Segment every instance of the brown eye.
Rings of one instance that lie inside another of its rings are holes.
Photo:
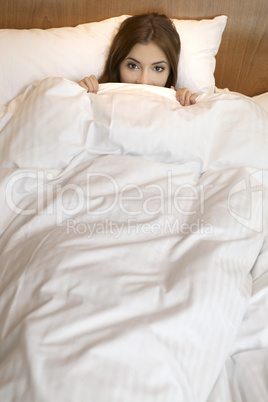
[[[156,66],[154,67],[155,71],[160,72],[164,71],[164,67],[160,66]]]
[[[137,64],[133,63],[128,63],[127,65],[130,69],[134,69],[138,68]]]

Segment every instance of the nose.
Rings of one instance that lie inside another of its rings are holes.
[[[149,72],[146,70],[142,70],[140,73],[140,74],[137,80],[137,84],[142,84],[151,85]]]

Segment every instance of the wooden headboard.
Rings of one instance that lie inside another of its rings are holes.
[[[151,11],[165,12],[170,18],[193,19],[209,18],[224,14],[228,16],[227,26],[223,35],[221,46],[217,56],[216,70],[215,74],[217,88],[228,88],[233,91],[237,91],[249,96],[253,96],[268,91],[268,33],[267,26],[268,0],[141,0],[22,0],[0,0],[0,28],[15,28],[19,29],[40,28],[45,29],[53,27],[72,26],[82,23],[96,21],[124,14],[134,14]]]

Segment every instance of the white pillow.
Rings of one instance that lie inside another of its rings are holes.
[[[124,15],[98,22],[84,24],[73,27],[54,28],[46,30],[36,29],[25,30],[5,29],[0,30],[0,86],[1,90],[0,97],[0,104],[5,105],[29,85],[48,77],[58,76],[67,78],[74,81],[78,81],[84,77],[92,74],[99,76],[103,68],[108,48],[112,38],[121,22],[129,16]],[[220,16],[213,19],[197,21],[193,20],[173,20],[181,37],[181,54],[178,72],[178,81],[176,87],[186,87],[193,92],[213,92],[215,83],[214,77],[215,57],[219,47],[222,33],[226,24],[227,16]]]
[[[181,39],[181,53],[178,68],[178,76],[176,88],[182,87],[186,87],[192,92],[196,92],[200,94],[203,92],[214,92],[215,86],[215,81],[214,74],[216,62],[215,57],[218,51],[221,41],[222,34],[226,25],[227,20],[227,16],[219,16],[209,20],[173,20]]]

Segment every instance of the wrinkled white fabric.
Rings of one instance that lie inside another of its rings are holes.
[[[195,106],[183,107],[176,101],[174,90],[140,85],[102,84],[98,94],[89,94],[75,83],[55,77],[30,86],[25,93],[11,102],[4,111],[0,136],[1,158],[1,207],[0,306],[1,328],[0,399],[14,401],[57,401],[132,402],[223,401],[226,395],[244,395],[235,385],[242,381],[238,373],[234,374],[234,365],[242,367],[253,359],[261,382],[265,385],[265,356],[254,350],[262,338],[262,350],[268,347],[262,319],[267,301],[267,243],[267,184],[268,124],[266,112],[249,98],[233,93],[200,96]],[[251,337],[252,357],[233,358],[244,351],[253,321],[257,332]]]

